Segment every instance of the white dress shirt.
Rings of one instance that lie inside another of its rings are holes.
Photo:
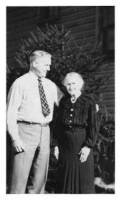
[[[46,78],[42,78],[42,82],[47,100],[50,110],[50,114],[46,117],[43,116],[42,112],[40,96],[38,86],[38,77],[31,71],[29,71],[29,72],[15,80],[9,92],[8,97],[7,121],[8,129],[10,135],[13,140],[19,139],[18,138],[18,127],[17,120],[24,121],[40,123],[48,123],[52,120],[54,104],[58,105],[60,96],[61,96],[57,86],[50,80]]]

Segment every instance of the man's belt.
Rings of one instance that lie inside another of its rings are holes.
[[[31,125],[40,125],[41,127],[45,127],[49,125],[48,123],[44,123],[32,122],[21,120],[17,120],[17,123],[21,123]]]

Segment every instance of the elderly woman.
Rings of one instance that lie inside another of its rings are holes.
[[[75,72],[69,72],[65,77],[63,83],[66,88],[68,94],[62,98],[60,103],[56,128],[56,133],[58,141],[59,151],[59,156],[58,167],[57,178],[56,193],[71,193],[75,194],[84,193],[82,194],[89,193],[95,193],[94,186],[94,170],[93,151],[93,147],[95,143],[96,139],[96,108],[95,104],[92,99],[88,96],[83,94],[84,81],[81,75]],[[57,146],[54,154],[57,156]]]

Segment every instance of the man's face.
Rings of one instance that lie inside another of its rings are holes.
[[[51,58],[47,56],[46,57],[40,58],[41,57],[36,57],[36,58],[33,62],[33,67],[35,71],[36,74],[41,77],[46,77],[47,71],[51,70],[50,69],[51,62]]]

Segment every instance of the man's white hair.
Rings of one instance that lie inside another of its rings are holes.
[[[40,50],[35,50],[35,52],[34,50],[30,56],[30,63],[38,57],[41,58],[48,57],[52,57],[50,56],[52,55],[47,52]]]

